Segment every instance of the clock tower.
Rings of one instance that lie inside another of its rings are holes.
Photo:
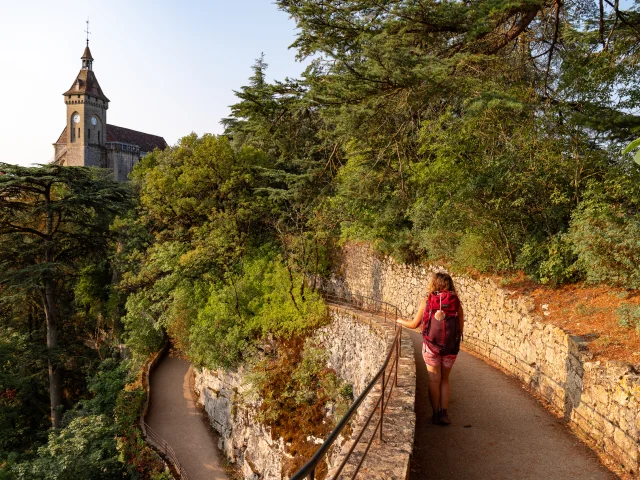
[[[87,45],[81,58],[82,62],[82,67],[70,89],[63,94],[66,106],[66,128],[62,135],[66,137],[60,144],[60,152],[56,147],[56,158],[65,156],[64,164],[71,166],[107,167],[107,152],[106,145],[107,121],[106,116],[109,100],[102,92],[92,68],[93,60],[87,40]],[[64,152],[62,150],[62,143],[66,143]]]
[[[109,100],[102,91],[92,68],[94,59],[89,48],[89,31],[87,22],[87,42],[82,58],[82,67],[70,89],[63,94],[66,107],[66,116],[64,129],[54,144],[54,154],[53,163],[64,166],[76,166],[99,167],[111,172],[114,181],[127,181],[136,164],[146,155],[157,149],[162,150],[168,147],[163,137],[127,128],[107,124],[107,110],[109,106]]]

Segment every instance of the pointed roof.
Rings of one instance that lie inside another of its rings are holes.
[[[103,94],[93,70],[81,69],[79,73],[70,89],[62,95],[89,95],[103,100],[109,103],[109,99]]]
[[[53,144],[56,145],[67,144],[67,126],[65,126],[57,141]]]
[[[93,60],[88,44],[87,45],[81,58],[82,59],[88,59]]]

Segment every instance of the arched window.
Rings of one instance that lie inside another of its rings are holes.
[[[69,118],[69,122],[70,142],[75,142],[78,138],[79,140],[80,135],[79,128],[77,134],[75,128],[77,124],[75,123],[74,118],[75,117],[79,115],[77,111],[73,111],[75,112],[72,112]]]

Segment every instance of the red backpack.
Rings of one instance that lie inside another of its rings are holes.
[[[461,337],[459,325],[459,307],[460,303],[457,296],[454,292],[446,291],[440,292],[431,292],[428,297],[423,316],[422,325],[423,340],[429,347],[432,351],[441,355],[455,355],[459,353]]]

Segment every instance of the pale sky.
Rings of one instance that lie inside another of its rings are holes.
[[[222,133],[220,120],[229,114],[229,106],[236,101],[232,92],[247,84],[253,62],[264,51],[268,65],[268,80],[299,77],[305,66],[295,61],[295,49],[287,49],[295,38],[295,24],[269,0],[175,0],[82,0],[43,0],[20,2],[0,0],[0,86],[2,102],[0,118],[0,162],[23,164],[46,163],[53,158],[53,144],[65,126],[66,110],[62,94],[70,88],[81,66],[81,58],[85,45],[86,18],[90,19],[90,48],[94,58],[93,69],[104,93],[111,100],[107,114],[107,123],[162,136],[171,145],[188,133]]]

